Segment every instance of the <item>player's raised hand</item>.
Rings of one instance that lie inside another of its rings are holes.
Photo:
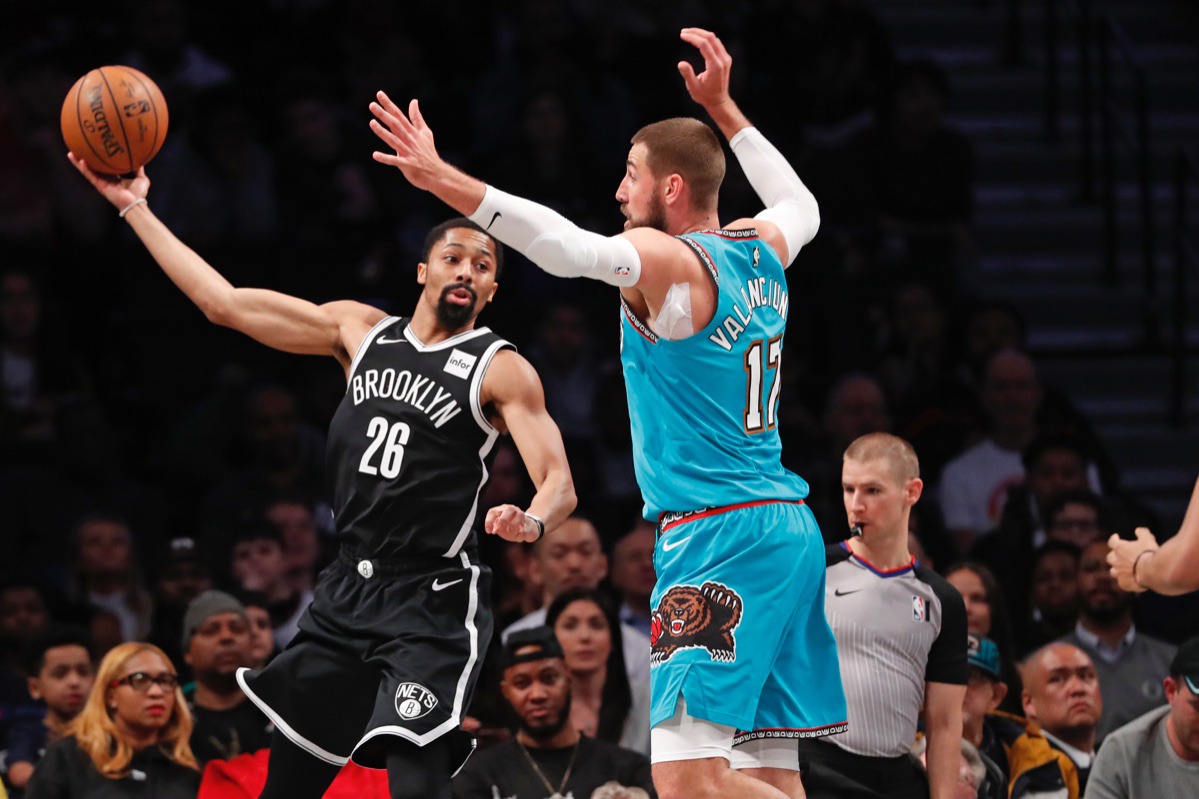
[[[536,541],[540,534],[540,527],[523,510],[516,506],[508,504],[494,507],[488,511],[485,522],[485,533],[497,535],[506,540],[520,543]]]
[[[119,209],[124,209],[137,200],[147,198],[150,182],[143,167],[139,169],[134,177],[128,178],[100,175],[91,170],[87,163],[68,152],[67,157],[71,164],[111,203]]]
[[[407,115],[381,90],[377,95],[377,101],[370,104],[370,109],[375,118],[370,121],[371,130],[395,153],[373,152],[373,158],[378,162],[397,167],[412,185],[423,190],[431,189],[438,171],[448,167],[437,152],[432,132],[421,114],[417,100],[411,100]]]
[[[678,69],[684,80],[688,92],[693,100],[706,109],[710,109],[730,100],[729,81],[732,59],[720,39],[712,32],[699,28],[684,28],[679,36],[682,40],[696,47],[704,58],[704,70],[697,75],[690,63],[684,61],[678,63]]]
[[[1136,560],[1147,552],[1156,552],[1159,546],[1154,536],[1148,528],[1139,527],[1135,529],[1136,540],[1125,540],[1114,534],[1109,539],[1110,552],[1107,556],[1111,574],[1116,580],[1121,589],[1130,592],[1141,592],[1146,590],[1135,578]]]

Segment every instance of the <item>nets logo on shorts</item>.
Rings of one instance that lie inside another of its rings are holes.
[[[696,647],[705,647],[714,661],[731,662],[735,660],[736,643],[733,633],[742,618],[743,599],[732,589],[714,582],[706,582],[700,587],[681,585],[672,587],[665,593],[651,619],[651,663],[662,663],[680,649]]]
[[[420,718],[428,714],[437,704],[437,700],[431,692],[419,684],[407,682],[400,685],[397,689],[395,700],[396,711],[403,720],[412,720]]]

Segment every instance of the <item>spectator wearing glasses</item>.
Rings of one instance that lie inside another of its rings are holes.
[[[68,725],[64,737],[50,746],[34,772],[25,799],[66,799],[136,797],[152,796],[156,799],[195,799],[200,781],[197,764],[188,742],[194,724],[179,687],[178,677],[171,662],[156,646],[131,641],[114,648],[101,660],[94,685],[82,712]]]

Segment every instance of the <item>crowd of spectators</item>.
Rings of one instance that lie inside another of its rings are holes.
[[[962,275],[975,250],[970,230],[974,165],[971,142],[944,123],[953,85],[932,61],[898,62],[888,33],[859,0],[658,3],[524,0],[507,3],[276,2],[149,0],[110,7],[55,3],[6,4],[0,35],[0,253],[0,772],[11,796],[77,796],[97,779],[160,779],[161,796],[195,795],[200,764],[258,749],[265,725],[229,677],[236,667],[262,665],[291,639],[318,572],[338,549],[324,479],[324,432],[345,388],[337,366],[274,353],[209,325],[160,275],[101,199],[68,166],[57,129],[60,103],[74,79],[98,63],[129,63],[153,76],[170,102],[171,132],[149,171],[154,211],[236,284],[270,287],[318,301],[351,297],[403,314],[416,299],[415,257],[427,228],[451,213],[371,161],[367,106],[376,89],[419,98],[447,159],[600,232],[616,232],[621,221],[613,196],[631,133],[652,119],[697,113],[674,76],[682,24],[717,28],[737,60],[732,91],[748,114],[787,155],[821,202],[822,231],[791,268],[792,300],[780,412],[785,463],[811,483],[810,503],[829,542],[847,535],[839,476],[845,445],[866,432],[891,431],[914,443],[928,489],[912,515],[912,546],[966,597],[971,634],[994,641],[999,654],[976,700],[1038,740],[1057,734],[1023,658],[1047,672],[1045,644],[1065,640],[1092,665],[1099,694],[1092,736],[1058,736],[1083,756],[1111,738],[1103,785],[1123,785],[1156,763],[1196,765],[1196,683],[1170,669],[1175,645],[1199,632],[1193,607],[1121,592],[1103,564],[1106,536],[1158,521],[1121,487],[1119,469],[1071,398],[1042,381],[1019,314],[972,292]],[[580,514],[532,547],[482,540],[495,580],[497,631],[551,628],[561,642],[562,673],[550,694],[568,684],[569,729],[644,753],[654,529],[639,514],[617,341],[615,290],[549,278],[512,254],[501,292],[480,320],[516,343],[537,367],[572,462]],[[486,744],[507,740],[531,689],[507,687],[498,634],[468,723]],[[498,446],[483,505],[526,502],[532,490],[512,446]],[[754,213],[756,198],[734,168],[721,201],[727,218]],[[978,724],[966,726],[970,745],[989,753]]]

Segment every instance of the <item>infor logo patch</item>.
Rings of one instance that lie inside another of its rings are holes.
[[[397,713],[403,720],[412,720],[420,718],[428,714],[437,704],[437,700],[430,691],[417,683],[405,682],[398,687],[395,699],[395,705]]]
[[[445,366],[444,371],[450,374],[464,379],[468,377],[477,360],[476,356],[461,351],[457,348],[453,349]]]

